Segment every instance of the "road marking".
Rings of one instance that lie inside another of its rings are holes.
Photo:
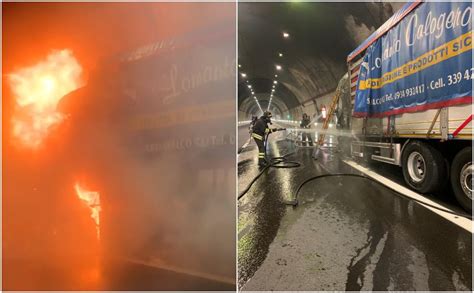
[[[165,264],[161,261],[157,259],[144,260],[133,258],[126,257],[121,259],[123,259],[129,262],[159,269],[170,271],[177,273],[184,274],[200,278],[214,281],[218,282],[231,284],[235,284],[235,280],[236,279],[221,275],[217,275],[213,273],[208,273],[199,271],[195,271],[188,268],[184,268],[167,264]]]
[[[322,164],[321,160],[318,160],[317,162],[319,166],[323,169],[328,173],[332,173],[329,169]]]
[[[472,233],[473,221],[461,216],[457,216],[437,209],[423,204],[424,203],[447,210],[452,211],[452,210],[417,193],[393,181],[374,172],[369,169],[358,164],[353,161],[349,160],[343,160],[343,162],[374,179],[382,184],[394,189],[406,196],[414,199],[420,202],[420,204],[433,212],[437,214],[456,225]]]

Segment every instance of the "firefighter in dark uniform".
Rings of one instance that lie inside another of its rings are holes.
[[[263,115],[256,121],[253,127],[252,137],[253,137],[258,147],[258,166],[264,166],[268,163],[265,158],[265,144],[266,136],[271,133],[276,131],[285,130],[285,128],[272,128],[274,129],[269,128],[268,124],[272,124],[271,121],[272,113],[266,110]]]
[[[310,129],[311,127],[311,122],[309,116],[305,113],[304,112],[302,120],[300,124],[300,127],[304,129]],[[303,131],[302,134],[302,142],[303,146],[306,146],[307,144],[306,140],[308,140],[310,146],[313,146],[313,141],[311,133]]]
[[[259,118],[255,115],[253,115],[251,121],[250,125],[249,126],[249,130],[250,136],[252,136],[253,130],[253,128],[255,124],[258,119]]]

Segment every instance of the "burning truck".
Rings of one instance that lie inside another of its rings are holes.
[[[144,44],[105,59],[90,73],[86,83],[80,62],[72,51],[67,49],[53,51],[38,62],[10,73],[6,79],[12,100],[4,119],[3,129],[7,143],[4,148],[3,243],[3,288],[13,290],[141,290],[180,289],[226,290],[235,288],[235,228],[235,217],[226,211],[235,209],[235,163],[234,98],[235,72],[235,29],[233,21],[226,21],[217,25],[196,28],[191,32]]]

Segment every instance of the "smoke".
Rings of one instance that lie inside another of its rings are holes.
[[[25,290],[103,290],[217,289],[230,289],[235,281],[235,95],[235,5],[231,3],[195,4],[136,3],[106,4],[101,3],[59,4],[24,4],[12,3],[7,8],[14,17],[7,17],[5,28],[7,73],[14,72],[13,68],[23,67],[23,57],[41,60],[41,56],[31,57],[21,45],[25,23],[40,35],[41,44],[31,44],[35,55],[45,48],[70,48],[89,80],[83,88],[70,88],[55,97],[54,107],[47,108],[66,118],[49,130],[39,149],[22,149],[8,140],[4,152],[3,288]],[[100,195],[100,243],[88,206],[79,200],[73,186],[77,182]],[[162,39],[173,47],[160,47],[151,55],[128,62],[120,58],[150,44],[161,43]],[[13,116],[14,95],[7,91],[5,122]],[[85,25],[72,25],[69,20],[80,17]],[[4,123],[2,127],[11,133],[11,123]],[[53,10],[57,17],[49,16]]]
[[[352,37],[354,47],[360,44],[368,38],[372,33],[375,29],[374,27],[368,27],[365,23],[361,22],[360,24],[357,23],[353,15],[349,15],[344,18],[345,23],[345,27],[346,29]]]

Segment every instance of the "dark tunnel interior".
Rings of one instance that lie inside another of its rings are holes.
[[[257,99],[262,109],[267,110],[271,94],[272,100],[269,110],[274,112],[276,118],[290,119],[301,116],[303,112],[314,114],[325,104],[329,103],[327,96],[333,93],[339,81],[347,71],[346,56],[377,28],[393,15],[404,3],[400,2],[390,3],[386,2],[344,3],[309,3],[289,2],[287,3],[239,3],[238,36],[238,60],[239,65],[238,88],[238,99],[239,121],[247,120],[253,115],[260,115],[260,110],[255,100]],[[272,95],[272,87],[276,79],[275,90]],[[283,37],[284,32],[289,37]],[[276,66],[282,66],[279,71]]]

